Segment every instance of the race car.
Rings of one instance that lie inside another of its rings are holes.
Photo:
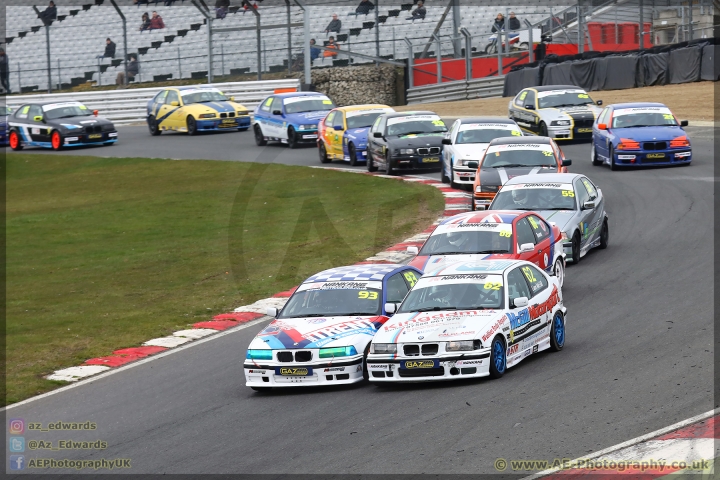
[[[250,126],[250,116],[247,108],[240,104],[235,102],[233,97],[228,98],[221,91],[216,88],[196,86],[189,86],[163,89],[148,102],[146,119],[150,133],[154,136],[160,135],[164,131],[186,132],[190,135],[195,135],[200,132],[233,130],[238,131],[247,131]]]
[[[6,146],[10,143],[8,141],[7,128],[7,122],[8,116],[12,114],[12,108],[5,106],[0,107],[0,146]]]
[[[602,100],[593,101],[587,92],[580,87],[569,85],[547,85],[527,88],[519,92],[509,103],[509,118],[517,122],[520,127],[527,132],[559,140],[591,140],[594,122],[601,110]]]
[[[371,382],[420,382],[484,377],[499,378],[510,368],[530,355],[546,350],[561,351],[565,345],[566,313],[561,286],[557,280],[528,262],[517,260],[457,262],[425,274],[411,290],[393,316],[378,331],[372,341],[367,361]],[[385,310],[392,312],[397,306],[388,303]]]
[[[53,103],[30,103],[22,105],[12,114],[8,118],[8,138],[10,147],[17,152],[27,146],[34,146],[59,150],[68,147],[72,147],[92,145],[112,145],[118,140],[118,133],[112,122],[98,116],[98,110],[92,111],[80,102],[69,101]]]
[[[397,264],[369,264],[334,268],[320,272],[310,277],[299,286],[279,313],[274,308],[268,309],[268,316],[277,317],[250,342],[244,363],[245,384],[258,392],[274,387],[290,387],[349,384],[367,380],[365,360],[371,339],[388,318],[384,305],[388,303],[399,303],[422,275],[416,268]]]
[[[528,261],[552,275],[558,277],[560,286],[564,283],[565,257],[561,230],[555,225],[550,224],[534,212],[515,210],[467,212],[452,216],[440,222],[419,250],[414,246],[407,247],[407,252],[417,256],[408,263],[424,273],[455,261],[473,261],[503,259],[516,259]]]
[[[576,264],[591,249],[596,247],[606,249],[609,241],[608,215],[605,209],[604,197],[600,189],[588,178],[582,174],[563,173],[545,175],[540,178],[532,175],[516,177],[510,180],[501,188],[488,209],[490,213],[496,210],[525,210],[535,212],[548,222],[555,225],[561,230],[562,242],[566,260]]]
[[[545,137],[502,137],[491,141],[480,162],[468,162],[468,167],[476,169],[475,178],[473,184],[472,210],[483,210],[488,206],[501,186],[514,176],[533,174],[567,173],[567,167],[573,163],[570,159],[566,159],[563,152],[552,139]]]
[[[365,162],[367,157],[367,140],[369,129],[379,115],[395,111],[391,107],[384,105],[359,105],[334,108],[318,125],[318,136],[317,143],[321,163],[328,163],[335,159],[349,161],[351,166],[355,166],[360,162]]]
[[[476,169],[472,169],[467,166],[470,161],[479,162],[489,143],[495,138],[511,136],[523,136],[522,130],[514,121],[495,117],[476,117],[459,119],[454,122],[446,138],[442,140],[443,146],[443,157],[441,177],[443,183],[450,183],[452,188],[458,188],[463,185],[470,187],[474,181]]]
[[[318,132],[318,124],[335,106],[332,100],[323,94],[315,92],[292,92],[275,94],[266,98],[256,107],[254,117],[254,132],[256,144],[260,146],[266,145],[269,140],[278,141],[294,149],[303,144],[317,144]]]
[[[427,111],[403,112],[384,114],[378,117],[370,130],[368,149],[367,170],[372,172],[382,168],[387,175],[393,175],[400,171],[436,171],[440,169],[442,156],[442,140],[447,131],[447,127],[441,118],[433,112]]]
[[[660,103],[626,103],[610,105],[603,110],[593,128],[591,155],[593,165],[609,164],[613,171],[623,166],[689,165],[692,160],[692,150],[690,140],[682,127],[688,126],[688,121],[678,121],[669,108]]]

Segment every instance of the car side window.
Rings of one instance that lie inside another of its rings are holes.
[[[333,125],[333,127],[338,126],[342,127],[344,130],[344,122],[343,115],[341,112],[337,112],[337,113],[334,118]]]
[[[155,105],[159,105],[163,104],[168,93],[168,91],[166,90],[162,90],[164,91],[159,92],[154,99],[153,102]]]
[[[408,284],[409,288],[411,289],[414,287],[417,282],[419,278],[417,273],[416,272],[411,270],[406,270],[408,271],[403,272],[403,276]]]
[[[529,215],[527,218],[530,225],[537,239],[537,243],[539,243],[546,239],[550,237],[550,228],[543,220],[538,217],[534,215]]]
[[[389,303],[398,303],[402,301],[409,290],[408,286],[401,272],[390,277],[387,282],[386,291],[386,301]]]
[[[332,127],[334,116],[335,118],[336,112],[334,111],[327,115],[324,124],[327,127]]]
[[[535,95],[534,91],[528,89],[528,93],[524,101],[524,103],[523,107],[526,105],[535,105]]]
[[[590,195],[587,189],[583,183],[579,180],[575,182],[576,186],[575,188],[579,206],[582,207],[583,204],[590,199]]]
[[[43,116],[43,112],[41,107],[36,105],[34,105],[30,107],[28,114],[29,118],[32,119],[37,116]]]
[[[526,90],[519,93],[515,100],[515,105],[519,107],[524,108],[525,102],[528,92],[527,90]]]
[[[269,112],[270,110],[270,105],[271,105],[273,101],[273,97],[268,97],[263,103],[261,107],[261,110],[265,112]]]
[[[597,198],[597,191],[595,187],[590,180],[584,177],[583,176],[580,180],[586,188],[588,192],[590,201],[591,200],[593,200]]]
[[[606,123],[607,119],[610,109],[606,107],[601,113],[598,117],[598,124],[601,124]]]
[[[26,105],[18,109],[15,116],[18,118],[27,119],[30,108],[30,105]]]
[[[170,105],[174,101],[179,103],[179,97],[177,92],[173,91],[168,91],[167,98],[166,96],[165,103],[166,105]]]
[[[529,286],[531,294],[533,297],[548,287],[548,283],[545,277],[536,267],[529,265],[525,265],[520,268]]]
[[[454,143],[456,139],[457,134],[459,130],[460,124],[460,120],[456,120],[453,124],[450,130],[449,137],[453,142]]]
[[[517,298],[522,297],[531,298],[530,290],[526,281],[519,267],[508,273],[507,282],[508,296],[511,304]]]
[[[527,218],[523,218],[517,222],[516,227],[516,232],[518,247],[522,245],[527,243],[536,244],[536,240]]]
[[[372,132],[379,131],[379,126],[382,120],[380,116],[378,116],[378,117],[373,124],[371,128],[371,130]]]
[[[280,111],[282,112],[282,101],[279,97],[275,97],[273,100],[271,107],[271,112]]]

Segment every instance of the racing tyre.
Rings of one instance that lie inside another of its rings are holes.
[[[294,149],[298,148],[298,141],[296,133],[294,128],[293,127],[289,127],[287,132],[288,138],[288,144],[289,148]]]
[[[386,154],[385,163],[386,161],[385,171],[386,175],[394,175],[391,164],[391,158],[389,154],[387,156]]]
[[[474,198],[475,197],[471,198],[471,211],[476,211],[476,207]]]
[[[52,149],[57,151],[62,149],[63,145],[62,144],[62,138],[59,132],[57,131],[53,131],[51,135],[51,141]]]
[[[495,43],[491,43],[485,46],[484,53],[490,55],[488,54],[492,54],[496,53],[496,45]]]
[[[17,151],[23,150],[23,146],[21,142],[20,137],[16,131],[11,131],[9,135],[9,144],[12,150]]]
[[[156,119],[153,115],[148,118],[148,125],[149,131],[152,136],[157,136],[161,134],[162,132],[160,129]]]
[[[528,42],[523,42],[519,44],[519,49],[522,50],[528,50],[529,45]]]
[[[563,349],[565,341],[565,326],[564,317],[561,311],[557,311],[554,316],[552,322],[550,337],[550,346],[551,350],[555,351],[559,351]]]
[[[321,142],[319,148],[318,147],[319,158],[321,163],[330,163],[332,159],[328,158],[326,150],[324,143]]]
[[[496,379],[502,377],[506,370],[506,350],[504,342],[500,336],[496,336],[491,345],[490,367],[489,367],[490,377]]]
[[[370,344],[368,344],[365,350],[362,364],[363,370],[363,378],[365,381],[369,381],[369,373],[367,365],[367,359],[369,352],[370,348]]]
[[[357,157],[357,153],[354,144],[350,143],[348,146],[348,150],[350,162],[351,167],[352,166],[357,166],[358,162]]]
[[[579,233],[576,232],[572,239],[572,264],[577,265],[580,260],[580,242],[581,242]]]
[[[373,158],[369,149],[368,147],[367,155],[367,159],[366,163],[368,172],[374,172],[378,170],[378,169],[375,165],[374,167]]]
[[[265,140],[260,126],[256,124],[254,127],[254,132],[255,142],[257,146],[263,146],[267,145],[267,140]]]
[[[546,122],[541,122],[539,126],[540,132],[539,131],[539,136],[548,137],[548,133],[547,126],[545,123]]]
[[[188,116],[186,120],[187,131],[189,135],[193,136],[197,134],[197,125],[196,121],[193,116]]]
[[[615,150],[611,147],[609,151],[610,163],[610,167],[612,171],[616,171],[619,170],[619,166],[615,163],[614,151]]]
[[[591,146],[591,151],[592,165],[597,166],[598,166],[602,165],[602,161],[598,159],[598,157],[595,148],[594,141]]]
[[[252,390],[259,392],[267,392],[271,390],[273,388],[271,387],[251,387]]]
[[[602,249],[606,249],[608,245],[609,241],[609,229],[607,220],[604,220],[600,234],[600,239],[599,248]]]
[[[564,282],[565,271],[564,264],[562,260],[563,259],[558,259],[555,264],[553,272],[554,274],[558,279],[561,288],[563,286]]]

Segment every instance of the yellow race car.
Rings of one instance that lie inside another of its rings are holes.
[[[233,97],[228,98],[219,89],[208,87],[188,86],[163,89],[147,104],[147,121],[150,132],[153,136],[159,135],[164,131],[173,131],[186,132],[190,135],[194,135],[199,132],[231,130],[244,131],[250,127],[250,117],[248,109],[244,106],[234,102]]]
[[[379,115],[395,111],[391,107],[384,105],[373,104],[369,105],[359,105],[334,108],[318,125],[318,142],[319,156],[322,163],[327,163],[335,159],[349,161],[353,167],[360,162],[365,162],[367,158],[367,138],[369,130]]]

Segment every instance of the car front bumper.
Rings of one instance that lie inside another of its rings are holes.
[[[440,153],[436,155],[425,155],[421,156],[417,155],[409,156],[393,156],[390,161],[393,170],[426,171],[439,171],[441,168],[442,157]]]
[[[387,355],[377,355],[369,354],[367,362],[370,382],[398,383],[403,382],[408,383],[455,380],[463,378],[485,377],[489,375],[490,359],[490,348],[485,348],[462,355],[458,352],[447,353],[431,357],[400,357],[392,358]],[[421,365],[420,367],[404,368],[406,361]],[[428,362],[434,362],[431,368]]]
[[[656,166],[680,164],[686,164],[692,162],[692,153],[690,149],[685,149],[681,150],[674,150],[652,151],[641,150],[629,151],[614,151],[616,165],[637,166]],[[661,155],[661,157],[655,158],[653,157]]]
[[[263,361],[256,361],[257,365],[253,365],[250,360],[245,360],[244,367],[246,386],[251,387],[292,387],[334,385],[357,383],[363,381],[363,355],[345,358],[340,361],[331,362],[286,363]],[[282,374],[280,369],[308,369],[307,374],[302,375]]]
[[[250,116],[240,116],[242,117],[226,118],[220,118],[204,120],[197,120],[196,124],[198,131],[220,131],[241,128],[250,128]]]
[[[108,144],[117,142],[118,138],[118,131],[110,131],[94,134],[90,134],[74,135],[70,134],[63,136],[63,147],[69,147],[88,146]]]
[[[473,193],[473,203],[475,210],[479,211],[486,210],[490,206],[496,194],[497,193],[483,192],[481,193]]]
[[[472,184],[475,180],[476,170],[459,167],[453,167],[452,172],[453,178],[452,178],[455,183],[464,184]]]
[[[548,126],[548,136],[555,140],[592,140],[592,126],[588,127],[577,127],[571,128],[571,126]]]

